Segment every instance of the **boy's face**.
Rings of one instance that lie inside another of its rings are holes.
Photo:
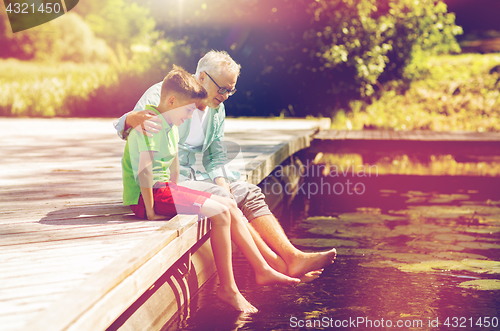
[[[201,106],[201,99],[193,99],[183,100],[177,97],[174,103],[173,108],[165,113],[164,114],[166,121],[171,125],[180,126],[187,118],[192,118],[194,110]]]

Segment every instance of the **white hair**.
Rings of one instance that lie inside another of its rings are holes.
[[[231,73],[235,74],[238,78],[240,71],[241,65],[235,62],[231,57],[226,51],[220,51],[212,50],[207,53],[199,60],[196,71],[195,76],[197,78],[199,77],[200,73],[204,71],[209,72],[209,74],[221,74],[222,69],[224,68]]]

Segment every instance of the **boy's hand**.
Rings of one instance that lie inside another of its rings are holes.
[[[156,214],[153,210],[153,212],[147,214],[147,219],[150,220],[160,220],[167,219],[170,217],[164,216],[166,215]]]
[[[126,118],[126,122],[125,129],[132,127],[137,130],[141,132],[148,137],[152,137],[152,133],[157,133],[162,128],[161,124],[161,120],[154,111],[150,110],[145,110],[141,111],[134,111],[128,114]]]

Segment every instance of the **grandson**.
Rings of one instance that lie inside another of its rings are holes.
[[[151,137],[146,137],[136,129],[131,132],[127,141],[122,162],[124,191],[123,195],[124,205],[130,205],[136,216],[145,219],[154,220],[170,218],[178,213],[197,214],[211,218],[211,241],[214,258],[221,285],[217,291],[217,297],[237,310],[247,312],[257,312],[257,309],[246,300],[239,291],[235,282],[232,268],[231,237],[255,270],[257,284],[264,285],[276,283],[295,284],[301,280],[281,274],[270,267],[261,255],[241,217],[241,213],[232,199],[214,196],[209,193],[192,190],[176,185],[179,174],[179,166],[177,154],[178,134],[177,127],[192,116],[194,110],[200,106],[208,94],[195,78],[181,68],[175,66],[163,80],[159,107],[146,106],[158,114],[162,122],[162,129]]]

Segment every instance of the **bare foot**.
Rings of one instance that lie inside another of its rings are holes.
[[[248,302],[239,291],[233,292],[235,291],[226,291],[219,286],[216,293],[217,297],[222,301],[228,304],[237,311],[241,311],[247,313],[254,313],[258,312],[258,309]]]
[[[300,277],[312,271],[321,269],[333,263],[336,257],[336,249],[334,248],[328,251],[313,253],[304,253],[303,255],[299,256],[289,265],[288,270],[288,274],[293,277]]]
[[[307,273],[300,277],[299,278],[303,284],[304,283],[311,282],[318,278],[319,278],[323,271],[323,269],[318,270],[312,271],[311,271]]]
[[[279,272],[271,268],[270,268],[260,273],[256,273],[256,283],[259,285],[270,285],[275,284],[292,285],[300,283],[300,279],[290,277]]]

